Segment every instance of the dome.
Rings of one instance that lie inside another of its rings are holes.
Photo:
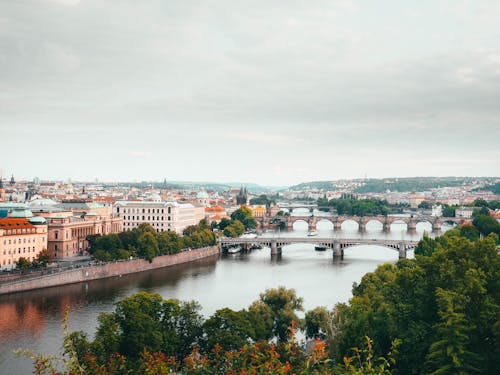
[[[33,200],[29,203],[30,207],[41,206],[54,206],[58,204],[57,202],[51,199],[39,198]]]
[[[33,215],[30,209],[16,209],[12,211],[10,215],[11,218],[31,218]]]
[[[34,225],[45,225],[46,223],[46,219],[40,216],[36,216],[29,219],[29,222]]]
[[[152,193],[154,194],[151,194],[148,198],[149,201],[158,202],[160,202],[162,200],[160,195],[156,193]]]
[[[204,191],[200,191],[197,195],[197,199],[208,199],[209,197],[209,195]]]

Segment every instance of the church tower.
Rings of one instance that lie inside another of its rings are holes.
[[[236,201],[238,205],[247,205],[248,196],[247,191],[247,189],[242,187],[240,190],[240,191],[236,198]]]

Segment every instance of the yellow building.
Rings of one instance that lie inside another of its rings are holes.
[[[252,207],[251,205],[252,214],[254,218],[257,218],[266,216],[266,211],[267,213],[266,207],[262,205],[253,205]]]

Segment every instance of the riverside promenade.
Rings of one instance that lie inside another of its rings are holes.
[[[151,263],[144,259],[136,259],[91,265],[78,268],[64,270],[59,272],[38,276],[7,281],[0,283],[0,295],[63,285],[113,277],[120,277],[123,275],[172,266],[218,255],[219,251],[219,246],[212,246],[188,251],[184,251],[177,254],[159,256],[154,258]]]

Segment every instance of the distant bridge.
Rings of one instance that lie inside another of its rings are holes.
[[[371,221],[377,221],[381,223],[384,231],[389,232],[392,223],[406,223],[408,232],[415,231],[418,223],[423,222],[431,223],[433,232],[440,232],[443,222],[451,222],[457,224],[462,224],[465,220],[461,218],[436,217],[427,215],[403,216],[316,216],[312,215],[308,216],[302,216],[284,215],[282,216],[268,216],[256,218],[259,224],[261,229],[271,228],[272,224],[279,225],[284,225],[286,229],[293,229],[293,224],[298,221],[302,221],[308,223],[308,230],[316,230],[317,223],[321,221],[328,221],[333,224],[333,228],[336,232],[341,229],[341,225],[346,221],[353,221],[358,223],[358,227],[361,232],[366,231],[366,224]]]
[[[364,245],[374,245],[386,247],[398,251],[399,258],[406,258],[406,251],[415,249],[419,241],[380,239],[365,239],[359,238],[347,239],[309,237],[295,237],[265,238],[261,237],[253,238],[232,238],[223,237],[218,239],[221,250],[225,247],[237,245],[241,246],[248,245],[259,245],[271,248],[271,254],[276,254],[281,253],[282,246],[299,243],[306,243],[318,246],[323,246],[333,249],[333,257],[342,258],[344,254],[344,249],[355,246]]]

